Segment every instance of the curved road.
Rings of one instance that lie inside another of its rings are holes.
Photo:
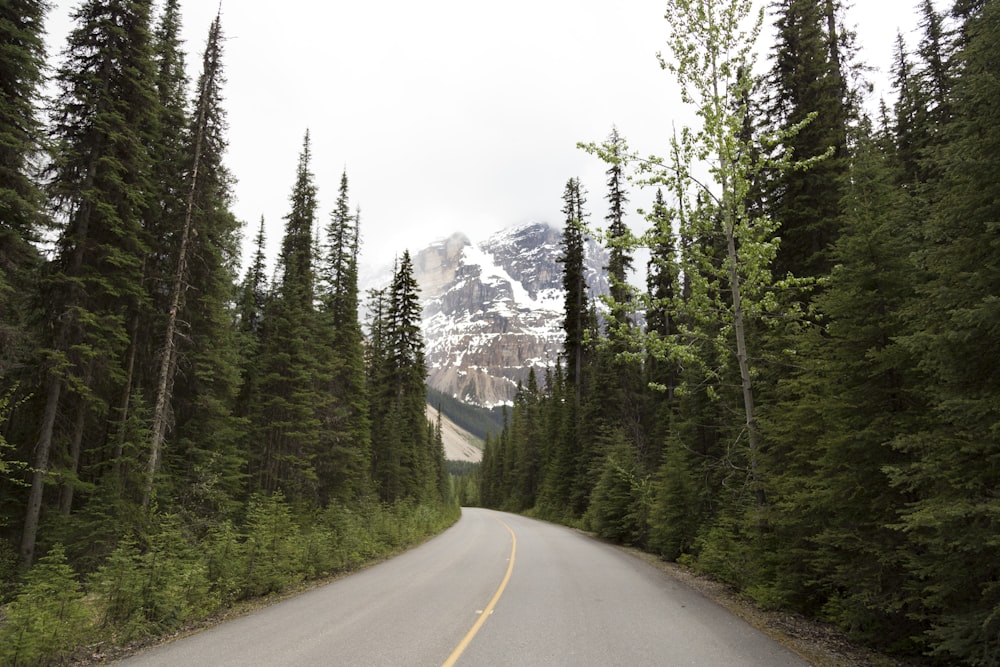
[[[238,619],[132,657],[120,664],[134,666],[185,665],[242,666],[251,665],[438,666],[565,665],[569,666],[658,665],[802,667],[809,664],[720,607],[641,560],[570,529],[517,516],[479,509],[464,509],[461,520],[438,537],[391,560]]]

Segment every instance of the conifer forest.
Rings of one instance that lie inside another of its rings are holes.
[[[170,633],[233,605],[346,571],[414,544],[457,520],[460,502],[522,513],[587,529],[608,540],[644,549],[726,583],[761,605],[827,621],[860,643],[919,665],[1000,666],[1000,3],[993,0],[918,1],[921,40],[911,52],[900,37],[891,72],[892,98],[870,109],[865,66],[840,0],[772,0],[769,26],[750,0],[664,0],[663,74],[677,82],[697,124],[663,128],[665,154],[652,156],[613,128],[605,141],[578,146],[606,165],[606,187],[597,193],[570,176],[563,191],[564,345],[558,363],[522,383],[499,431],[487,436],[482,466],[447,466],[439,423],[429,422],[419,288],[409,252],[399,254],[386,288],[359,293],[361,214],[345,173],[331,186],[316,183],[309,131],[301,142],[275,267],[268,267],[264,219],[250,229],[232,213],[234,177],[228,165],[224,26],[218,17],[207,34],[196,81],[186,75],[179,0],[82,0],[57,66],[45,48],[46,0],[7,0],[0,10],[0,665],[58,664],[74,659],[81,646],[115,647]],[[610,293],[594,301],[585,282],[584,248],[594,238],[606,248]],[[332,211],[319,211],[320,187],[337,193]],[[629,203],[641,190],[653,204],[641,210]],[[253,254],[241,258],[242,237],[253,236]]]

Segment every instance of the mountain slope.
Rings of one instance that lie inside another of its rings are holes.
[[[512,402],[518,382],[524,381],[534,367],[541,383],[545,370],[555,365],[563,346],[563,302],[561,254],[561,231],[544,223],[531,223],[501,231],[476,246],[463,234],[455,234],[420,251],[414,256],[414,272],[421,289],[429,385],[438,391],[468,403],[489,407]],[[588,244],[588,280],[593,298],[608,291],[604,270],[606,255],[597,243]]]
[[[453,422],[442,410],[442,436],[445,452],[445,459],[451,461],[464,461],[476,463],[481,462],[483,451],[483,442],[478,438]],[[428,404],[426,408],[426,417],[431,423],[436,423],[438,415],[437,409]]]

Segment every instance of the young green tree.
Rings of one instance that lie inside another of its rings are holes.
[[[703,126],[696,131],[685,129],[675,144],[675,164],[660,173],[660,177],[686,198],[696,183],[692,173],[697,155],[706,159],[710,183],[697,185],[695,203],[680,206],[687,213],[681,221],[682,232],[693,239],[714,239],[723,245],[725,254],[720,266],[698,252],[699,247],[712,251],[714,244],[700,246],[693,244],[687,255],[685,273],[692,280],[692,296],[687,302],[688,307],[714,312],[723,324],[717,346],[734,350],[741,392],[743,421],[737,440],[742,443],[736,459],[746,469],[746,488],[759,506],[764,502],[760,465],[760,441],[748,332],[749,321],[759,319],[768,306],[772,284],[770,267],[776,251],[775,223],[750,211],[747,198],[760,167],[741,139],[745,124],[747,92],[751,89],[751,51],[761,24],[758,17],[748,32],[743,27],[752,5],[745,0],[676,0],[668,4],[666,16],[673,30],[668,42],[673,59],[660,59],[663,66],[674,74],[682,88],[683,99],[694,106]],[[724,285],[724,290],[713,289],[712,284]],[[688,331],[688,336],[698,337],[697,331]]]
[[[84,595],[72,569],[66,560],[66,555],[62,545],[56,544],[29,571],[17,596],[7,609],[5,622],[0,628],[0,657],[6,665],[50,664],[54,660],[60,660],[70,653],[86,635],[89,624],[89,612],[83,600]]]

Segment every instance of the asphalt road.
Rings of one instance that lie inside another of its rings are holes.
[[[809,664],[703,596],[635,557],[569,529],[512,515],[478,509],[465,509],[461,520],[443,534],[396,558],[249,615],[135,656],[121,663],[128,666],[229,665],[362,666],[557,666],[734,666],[800,667]]]

